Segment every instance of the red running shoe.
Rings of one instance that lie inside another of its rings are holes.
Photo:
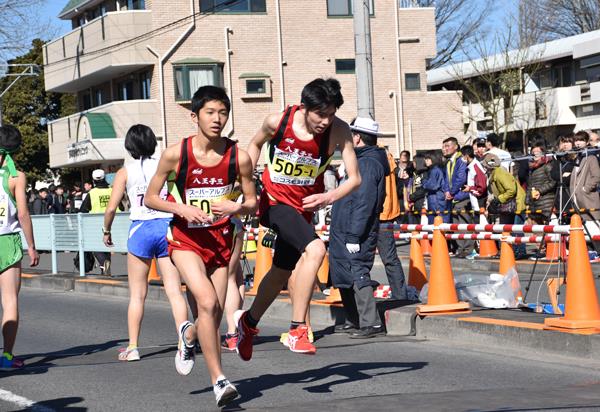
[[[311,354],[316,354],[316,348],[309,340],[308,332],[309,328],[305,325],[297,327],[296,329],[290,329],[288,333],[288,338],[284,345],[288,347],[291,351],[296,353]]]
[[[237,333],[233,335],[226,334],[225,338],[222,343],[221,346],[222,349],[230,351],[236,351],[237,344],[238,340],[238,335]]]
[[[253,342],[253,337],[259,333],[259,329],[250,327],[247,323],[246,316],[247,318],[247,311],[239,310],[234,313],[234,321],[236,322],[238,333],[238,337],[236,351],[242,360],[248,361],[252,358]]]

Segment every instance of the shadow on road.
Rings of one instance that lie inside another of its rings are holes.
[[[33,411],[37,410],[36,407],[40,410],[42,406],[48,408],[58,411],[79,412],[87,411],[89,409],[85,407],[68,407],[70,405],[83,402],[85,398],[77,397],[69,397],[65,398],[59,398],[45,401],[41,402],[36,402],[35,406],[29,407],[25,409],[19,410],[18,412]]]
[[[265,391],[275,388],[287,383],[295,384],[300,383],[310,384],[325,380],[333,376],[339,376],[340,379],[320,384],[303,386],[304,390],[311,393],[330,393],[333,386],[369,379],[375,377],[422,369],[426,366],[428,362],[347,362],[343,363],[336,363],[326,366],[295,373],[273,374],[266,374],[251,378],[241,380],[235,382],[242,398],[227,406],[227,410],[240,410],[240,404],[262,397]],[[212,391],[212,387],[192,392],[190,394],[199,394]],[[389,371],[376,372],[385,368]]]

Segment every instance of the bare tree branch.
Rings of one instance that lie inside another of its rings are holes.
[[[0,60],[4,61],[18,53],[26,52],[30,47],[32,39],[39,37],[47,37],[49,34],[50,24],[41,20],[39,12],[46,2],[45,0],[32,0],[26,1],[4,0],[0,0],[0,21],[2,21],[0,28]]]

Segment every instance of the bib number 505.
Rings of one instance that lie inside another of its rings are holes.
[[[296,177],[303,176],[304,172],[303,166],[299,164],[295,164],[288,162],[281,158],[276,158],[274,162],[274,171],[278,173],[283,173],[284,175]],[[314,169],[310,167],[306,168],[307,173],[306,173],[309,177],[313,177]]]

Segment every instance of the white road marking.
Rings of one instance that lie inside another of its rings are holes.
[[[29,408],[29,410],[37,412],[56,412],[52,409],[41,405],[39,405],[35,402],[6,390],[0,389],[0,400],[11,403],[21,408]]]

